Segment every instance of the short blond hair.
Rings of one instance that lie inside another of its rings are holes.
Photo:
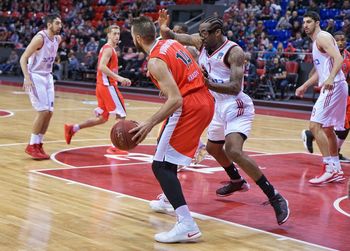
[[[120,27],[118,25],[115,24],[111,25],[106,29],[106,31],[107,35],[109,33],[114,29],[116,29],[120,30]]]

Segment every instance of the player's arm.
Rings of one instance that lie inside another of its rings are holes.
[[[236,95],[241,91],[242,86],[242,82],[244,74],[244,53],[242,49],[238,46],[232,48],[229,52],[228,62],[230,66],[230,81],[229,81],[225,83],[215,83],[209,79],[207,79],[206,83],[209,89],[216,92],[225,94]]]
[[[133,139],[137,144],[144,140],[153,127],[159,123],[162,122],[179,108],[182,106],[182,96],[172,75],[170,72],[166,63],[160,59],[152,58],[148,63],[148,69],[150,73],[157,82],[161,91],[165,96],[167,98],[165,103],[161,107],[161,108],[146,121],[142,123],[136,128],[131,130],[130,132],[137,132]]]
[[[309,87],[318,83],[318,74],[316,70],[316,69],[313,68],[309,74],[309,78],[304,84],[297,88],[295,92],[296,96],[301,97],[305,96],[304,95],[304,94]]]
[[[112,48],[107,48],[103,50],[102,54],[98,67],[98,69],[108,76],[122,83],[122,85],[128,85],[128,87],[131,83],[131,81],[130,80],[119,75],[115,73],[110,69],[109,69],[107,65],[111,58],[113,53]]]
[[[337,74],[341,68],[344,60],[340,53],[340,52],[337,48],[334,43],[335,43],[333,39],[330,35],[326,34],[321,34],[317,37],[316,42],[317,46],[321,49],[325,51],[333,60],[333,66],[329,76],[326,81],[322,84],[326,90],[328,89],[332,89],[334,84],[334,80]]]
[[[158,24],[159,23],[161,37],[164,39],[172,39],[176,40],[182,44],[187,45],[195,46],[198,50],[202,47],[203,41],[202,43],[202,38],[197,34],[191,34],[193,35],[185,34],[179,34],[174,32],[168,27],[169,23],[169,15],[167,14],[167,10],[162,9],[159,12]]]
[[[23,72],[24,78],[23,88],[27,91],[29,91],[33,85],[33,83],[30,77],[27,64],[28,64],[28,60],[33,53],[34,53],[43,46],[44,39],[43,39],[42,35],[37,34],[39,35],[34,36],[30,43],[25,50],[20,59],[20,64],[22,72]]]

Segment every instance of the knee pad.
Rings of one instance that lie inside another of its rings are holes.
[[[335,131],[335,132],[337,136],[340,140],[344,140],[346,139],[349,132],[349,129],[345,129],[344,131]]]

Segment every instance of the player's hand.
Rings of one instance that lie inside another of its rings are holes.
[[[23,87],[23,88],[27,93],[31,91],[34,85],[31,79],[30,78],[26,79],[28,78],[24,78]]]
[[[142,122],[136,127],[130,130],[129,133],[136,133],[132,139],[137,144],[141,143],[147,136],[150,131],[151,131],[153,127],[150,122]]]
[[[206,86],[209,87],[209,75],[207,71],[203,65],[201,67],[202,74],[203,72],[204,81]]]
[[[323,88],[323,92],[325,92],[325,90],[332,90],[334,87],[334,80],[329,78],[327,78],[325,82],[321,85]]]
[[[158,11],[159,15],[158,22],[160,29],[160,34],[163,39],[167,39],[170,38],[169,34],[171,30],[170,31],[169,25],[170,19],[167,10],[163,9],[162,9]]]
[[[298,87],[295,92],[295,95],[302,98],[303,97],[306,90],[306,89],[303,85],[299,87]]]
[[[127,78],[122,78],[118,81],[120,82],[122,86],[130,86],[131,84],[131,80]]]

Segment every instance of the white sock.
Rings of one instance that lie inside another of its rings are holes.
[[[76,131],[80,130],[80,126],[78,124],[74,124],[76,125],[73,125],[73,132],[78,132]]]
[[[32,145],[37,144],[37,143],[39,140],[39,135],[33,134],[31,134],[30,141],[30,143],[28,144]]]
[[[44,134],[38,134],[39,140],[38,144],[42,143],[43,141]]]
[[[323,157],[323,163],[326,164],[326,171],[331,172],[332,172],[334,168],[333,165],[334,167],[333,163],[332,158],[331,156],[326,156],[328,157]]]
[[[331,159],[332,157],[332,162],[334,169],[334,171],[340,171],[342,170],[341,167],[339,159],[339,158],[338,154],[337,156],[332,156]]]
[[[178,207],[175,211],[178,217],[179,222],[185,222],[190,224],[194,223],[194,221],[190,213],[189,209],[187,205],[183,205],[183,206]]]

